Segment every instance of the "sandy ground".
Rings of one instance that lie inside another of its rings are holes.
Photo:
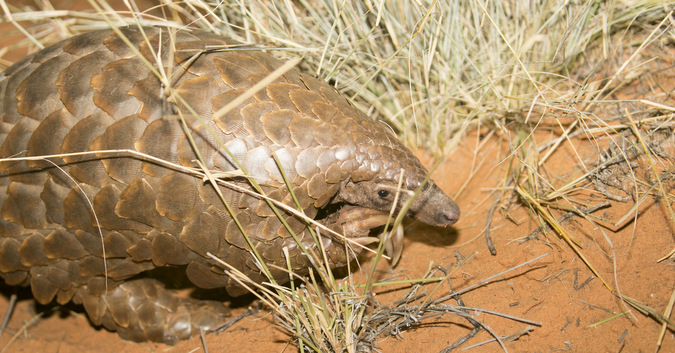
[[[513,316],[537,322],[526,335],[517,335],[531,325],[485,313],[472,312],[475,318],[499,336],[516,335],[518,339],[504,342],[510,352],[654,352],[661,328],[659,323],[625,304],[611,291],[617,291],[661,313],[665,310],[674,288],[675,264],[673,260],[656,262],[675,247],[674,229],[665,203],[649,195],[630,221],[616,227],[597,226],[616,222],[630,210],[634,203],[610,201],[610,206],[594,212],[604,220],[594,224],[575,216],[562,224],[581,245],[582,252],[609,286],[604,285],[561,238],[551,231],[538,233],[535,239],[522,241],[540,226],[528,209],[520,204],[510,204],[512,190],[507,190],[494,212],[490,228],[497,254],[493,257],[487,249],[484,233],[490,210],[499,198],[509,152],[507,135],[482,132],[468,135],[460,148],[449,155],[433,176],[438,185],[455,198],[462,209],[461,220],[451,229],[436,229],[416,223],[407,224],[404,255],[394,270],[385,263],[379,264],[382,278],[420,278],[433,264],[451,268],[451,282],[455,289],[462,289],[531,259],[547,254],[543,258],[497,278],[489,283],[462,294],[464,305]],[[153,343],[135,343],[122,340],[116,334],[92,326],[84,315],[70,310],[48,311],[36,318],[33,301],[24,296],[17,305],[9,325],[0,338],[0,352],[191,352],[203,350],[199,337],[171,346]],[[293,352],[298,350],[287,334],[276,325],[272,315],[264,310],[258,314],[244,319],[220,335],[207,335],[206,345],[211,352]],[[377,347],[383,352],[439,352],[470,332],[472,326],[468,321],[453,315],[442,315],[424,321],[418,326],[402,332],[398,337],[382,336]],[[575,138],[561,145],[543,166],[548,178],[558,187],[577,176],[580,169],[578,161],[595,163],[598,159],[597,141]],[[632,84],[617,93],[618,97],[631,98],[642,97],[674,107],[675,100],[672,96],[675,77],[672,47],[661,48],[659,71],[639,83],[643,90]],[[587,184],[570,196],[589,207],[608,199]],[[401,298],[409,287],[378,288],[376,298],[385,305]],[[544,121],[533,139],[542,144],[560,134],[552,121]],[[675,352],[675,333],[670,329],[665,335],[660,352]],[[467,350],[474,352],[499,352],[503,349],[494,341]],[[484,330],[461,346],[467,347],[490,340],[492,336]],[[249,305],[256,305],[252,297],[237,300],[233,314],[244,312]],[[12,288],[1,287],[0,313],[5,313]],[[434,292],[435,284],[423,289],[430,297],[437,298],[449,292],[445,284]],[[605,104],[595,108],[600,116],[609,109]],[[566,213],[552,209],[552,214],[558,219]],[[371,265],[366,257],[361,265],[366,269]],[[420,151],[419,156],[429,164],[429,158]]]

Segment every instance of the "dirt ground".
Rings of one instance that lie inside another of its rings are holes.
[[[526,206],[508,202],[514,190],[507,190],[498,204],[509,154],[508,134],[480,131],[467,135],[461,146],[448,156],[432,176],[437,184],[456,199],[462,210],[461,220],[452,229],[438,229],[415,223],[407,224],[404,254],[400,262],[393,270],[385,261],[379,264],[382,278],[421,278],[431,266],[450,266],[452,286],[457,290],[476,284],[496,274],[540,256],[545,257],[498,277],[486,284],[462,294],[464,305],[538,322],[534,325],[496,316],[485,312],[472,312],[474,318],[500,336],[516,336],[516,340],[503,339],[509,352],[655,352],[662,325],[620,300],[613,290],[663,314],[675,287],[675,263],[672,259],[657,262],[675,247],[674,225],[665,202],[659,202],[657,197],[649,195],[629,219],[617,227],[606,224],[617,223],[635,203],[610,200],[587,182],[569,195],[587,208],[609,200],[609,206],[595,211],[594,215],[603,219],[594,223],[574,215],[561,224],[579,242],[582,253],[607,283],[608,289],[570,247],[553,231],[535,232],[540,225]],[[172,346],[154,343],[125,342],[115,334],[92,326],[82,313],[66,309],[58,311],[49,310],[37,317],[33,301],[22,292],[22,296],[6,329],[0,338],[0,352],[200,352],[203,348],[199,336]],[[260,313],[243,319],[224,333],[206,335],[206,346],[210,352],[293,352],[298,351],[287,334],[276,325],[273,315],[263,309]],[[470,332],[473,327],[467,320],[449,314],[431,318],[397,336],[381,336],[377,348],[383,352],[439,352]],[[598,162],[598,144],[603,151],[608,142],[577,136],[561,144],[543,166],[549,180],[558,188],[579,175],[581,161],[591,164]],[[653,74],[614,92],[617,99],[643,98],[674,108],[675,54],[672,46],[660,47],[659,62]],[[539,145],[557,137],[560,132],[552,118],[546,117],[533,138]],[[377,288],[376,300],[385,305],[401,298],[409,286]],[[675,352],[675,333],[672,329],[666,331],[660,352]],[[498,254],[491,255],[486,245],[485,231],[491,208],[495,206],[490,225],[491,236]],[[464,343],[463,348],[490,341],[493,337],[485,329]],[[502,352],[502,348],[494,341],[466,350],[470,352]],[[233,313],[238,315],[257,302],[252,298],[237,299]],[[435,285],[426,285],[424,291],[436,299],[449,292],[448,284],[435,291]],[[600,116],[623,109],[615,105],[596,105],[593,112]],[[1,287],[0,313],[5,313],[12,288]],[[558,220],[566,213],[551,208],[551,212]],[[430,165],[431,159],[420,151],[419,157]],[[371,264],[366,257],[362,263],[363,273]],[[645,107],[633,101],[630,109]],[[644,169],[647,162],[643,159],[636,165]],[[531,234],[537,235],[533,239],[523,241]]]

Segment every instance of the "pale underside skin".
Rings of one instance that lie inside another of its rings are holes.
[[[222,115],[218,111],[281,66],[271,55],[207,33],[150,28],[123,28],[122,33],[134,47],[130,47],[112,30],[93,32],[66,40],[32,55],[6,70],[0,77],[0,158],[20,158],[0,163],[0,275],[9,285],[29,285],[38,302],[82,303],[93,323],[119,332],[123,338],[173,343],[219,324],[228,313],[221,303],[176,297],[158,281],[142,274],[164,266],[183,272],[196,287],[207,288],[225,287],[232,296],[246,293],[208,254],[216,255],[258,283],[268,281],[250,254],[253,245],[279,283],[288,282],[288,274],[274,267],[285,268],[288,259],[293,270],[305,274],[312,265],[290,232],[309,251],[324,251],[331,268],[344,266],[362,251],[362,247],[378,240],[370,231],[381,226],[408,202],[409,216],[434,226],[447,227],[459,218],[459,207],[426,177],[428,172],[384,124],[371,121],[328,85],[293,68]],[[232,175],[220,189],[222,200],[211,183],[188,171],[207,169],[216,175]],[[311,238],[307,222],[290,211],[299,207],[306,216],[318,222],[322,249]],[[387,241],[387,252],[395,260],[401,256],[403,230],[399,230]],[[266,201],[255,195],[259,191],[282,206],[276,215]],[[25,157],[62,155],[48,161],[19,159]],[[176,167],[172,168],[128,152],[141,153]],[[157,77],[156,72],[170,73],[167,86]],[[345,240],[328,229],[350,238],[345,248]],[[110,150],[126,151],[111,156]],[[250,180],[261,186],[257,191]]]

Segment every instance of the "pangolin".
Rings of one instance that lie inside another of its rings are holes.
[[[289,282],[285,271],[287,259],[294,270],[305,274],[312,264],[291,234],[309,251],[319,251],[308,229],[316,229],[331,268],[343,266],[363,250],[354,243],[369,243],[369,229],[383,225],[386,214],[409,202],[408,216],[439,228],[455,223],[460,214],[457,204],[427,178],[427,170],[384,124],[370,120],[328,84],[292,68],[248,97],[242,95],[282,65],[268,53],[204,31],[160,28],[127,27],[80,34],[32,54],[7,69],[0,77],[0,159],[0,275],[8,285],[30,286],[36,301],[82,304],[92,322],[118,332],[124,338],[139,341],[152,340],[171,344],[222,322],[228,312],[222,303],[179,297],[147,272],[165,266],[184,273],[197,288],[225,287],[232,296],[246,292],[208,254],[215,255],[259,283],[267,280],[251,254],[254,246],[278,282]],[[299,210],[325,228],[307,222],[291,210]],[[339,231],[355,242],[347,242],[326,229]],[[217,193],[212,181],[226,180]],[[273,208],[260,194],[282,205]],[[210,170],[209,180],[197,172]]]

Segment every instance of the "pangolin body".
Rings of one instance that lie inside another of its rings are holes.
[[[311,264],[267,201],[253,194],[255,182],[268,197],[297,209],[326,226],[358,241],[364,239],[390,209],[397,193],[400,207],[420,185],[422,192],[410,203],[409,216],[437,227],[453,224],[459,216],[459,207],[430,181],[424,184],[427,171],[386,127],[367,118],[326,83],[292,69],[222,115],[216,113],[280,66],[270,55],[206,32],[129,27],[120,29],[130,46],[113,29],[78,35],[29,56],[7,69],[0,77],[0,158],[15,158],[0,163],[0,275],[9,285],[30,285],[37,302],[82,303],[93,323],[118,331],[123,338],[173,343],[220,322],[227,312],[221,303],[176,297],[158,281],[142,274],[159,267],[172,267],[185,272],[192,284],[204,288],[225,287],[233,296],[244,292],[207,253],[221,258],[258,282],[266,280],[252,256],[242,228],[267,264],[286,267],[285,247],[293,269],[304,273]],[[342,239],[319,230],[331,267],[343,266],[362,250],[350,244],[348,254]],[[305,222],[285,209],[276,210],[307,249],[318,251]],[[219,186],[229,211],[210,182],[189,171],[205,169],[230,184]],[[271,266],[273,276],[280,282],[288,282],[288,274]],[[60,157],[21,159],[16,158],[55,155]],[[401,179],[403,192],[396,192]]]

